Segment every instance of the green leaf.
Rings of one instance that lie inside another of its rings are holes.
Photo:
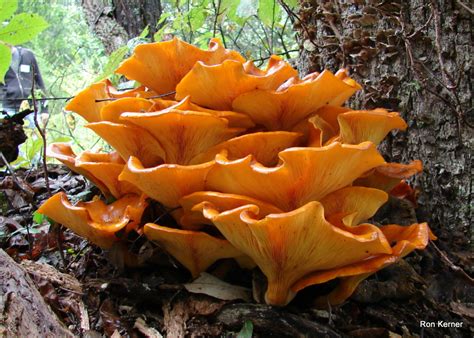
[[[46,216],[45,215],[40,213],[37,211],[36,210],[33,214],[33,220],[36,224],[41,225],[46,218]]]
[[[11,61],[12,55],[11,57],[11,52],[9,47],[3,44],[0,44],[0,82],[4,84],[4,78],[9,68]]]
[[[298,5],[298,0],[284,0],[287,5],[291,8],[296,8]]]
[[[250,320],[246,320],[240,332],[238,332],[237,337],[238,338],[252,338],[253,332],[253,324]]]
[[[241,0],[237,8],[237,13],[236,11],[237,16],[241,17],[242,18],[246,18],[257,14],[257,1],[259,0]]]
[[[38,138],[33,141],[27,151],[26,156],[30,163],[33,162],[33,161],[37,155],[41,153],[41,148],[42,150],[43,143],[42,139]]]
[[[18,1],[16,0],[1,0],[0,3],[0,24],[5,20],[9,19],[15,12],[17,9],[18,5]]]
[[[53,139],[52,142],[55,143],[64,143],[71,142],[72,140],[72,138],[68,136],[60,136],[58,137]]]
[[[147,37],[149,33],[149,25],[147,25],[143,30],[138,37],[138,38],[143,39]]]
[[[192,30],[195,31],[202,27],[206,19],[207,15],[204,9],[197,7],[191,10],[188,15],[190,19],[189,20]]]
[[[263,24],[267,26],[267,27],[271,27],[273,23],[278,21],[280,14],[281,9],[279,4],[274,0],[259,0],[258,15]]]
[[[127,46],[124,46],[120,47],[110,54],[106,64],[103,71],[94,81],[95,82],[102,80],[114,74],[115,71],[124,58],[128,51],[128,47]]]
[[[0,29],[0,40],[10,44],[15,45],[22,44],[31,40],[48,27],[49,24],[40,16],[36,14],[22,13],[14,16],[11,20],[8,25]]]

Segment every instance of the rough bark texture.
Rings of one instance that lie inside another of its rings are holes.
[[[82,0],[82,7],[88,24],[104,45],[107,54],[126,44],[128,40],[138,36],[148,24],[149,28],[149,34],[153,35],[156,31],[156,25],[160,17],[162,10],[160,0]]]
[[[445,0],[379,1],[370,0],[328,1],[302,0],[297,27],[300,33],[302,50],[299,66],[302,73],[329,69],[334,71],[342,67],[348,67],[353,77],[366,89],[350,103],[351,107],[364,108],[383,107],[400,112],[409,125],[408,130],[391,137],[381,146],[387,161],[406,163],[413,159],[422,159],[425,171],[415,179],[414,185],[421,190],[418,212],[419,221],[428,221],[433,230],[440,239],[439,245],[448,251],[467,249],[472,239],[472,177],[473,129],[467,125],[472,123],[472,82],[473,72],[471,67],[473,14],[463,6],[466,2]]]
[[[162,12],[162,9],[160,0],[114,0],[112,1],[114,8],[114,15],[117,21],[128,33],[130,38],[138,36],[147,25],[149,28],[151,36],[156,32],[156,25]]]
[[[73,337],[72,333],[67,330],[59,321],[55,315],[44,301],[28,274],[17,264],[2,250],[0,250],[0,336],[5,337]]]

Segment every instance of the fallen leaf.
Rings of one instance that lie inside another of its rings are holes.
[[[246,301],[251,301],[251,290],[246,288],[230,284],[223,281],[207,273],[202,273],[198,278],[191,283],[183,284],[187,291],[194,293],[205,294],[216,298],[222,300],[235,300],[240,299]]]

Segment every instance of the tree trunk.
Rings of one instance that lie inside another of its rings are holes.
[[[381,147],[387,161],[406,163],[414,159],[422,159],[425,171],[412,182],[421,191],[417,213],[419,221],[427,221],[440,240],[438,244],[446,249],[459,251],[467,249],[472,237],[472,170],[471,157],[473,152],[472,115],[471,79],[473,75],[471,66],[472,44],[472,10],[466,6],[465,1],[432,0],[390,1],[357,0],[349,1],[316,1],[302,0],[299,15],[301,20],[296,24],[301,38],[302,51],[299,67],[302,74],[325,69],[336,70],[342,67],[348,68],[351,74],[364,88],[349,105],[353,108],[366,108],[382,107],[400,112],[409,125],[408,130],[389,137]]]
[[[88,24],[104,45],[107,54],[109,54],[118,48],[125,45],[127,41],[139,35],[147,25],[149,28],[149,35],[153,35],[156,31],[156,25],[161,15],[162,9],[160,0],[82,0],[82,7]]]

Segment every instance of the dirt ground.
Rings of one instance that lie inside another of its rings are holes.
[[[53,226],[33,213],[48,196],[42,169],[18,170],[12,175],[8,172],[0,174],[0,205],[2,209],[0,220],[0,247],[21,266],[57,317],[73,335],[87,337],[111,336],[116,337],[232,337],[345,337],[470,337],[474,335],[474,294],[472,249],[438,240],[424,251],[412,253],[403,261],[379,272],[362,283],[352,297],[340,307],[317,309],[312,302],[319,293],[332,287],[334,282],[305,289],[285,308],[275,308],[258,302],[265,288],[265,279],[259,271],[241,270],[233,261],[219,261],[208,270],[208,282],[193,282],[188,272],[153,244],[140,237],[129,238],[130,243],[105,252],[58,226]],[[90,199],[97,191],[80,176],[74,175],[62,166],[49,166],[48,173],[52,193],[62,190],[77,199]],[[400,201],[393,200],[375,217],[375,221],[398,217],[400,222],[408,223],[415,216],[414,211]],[[5,275],[0,277],[1,288],[5,297],[12,286]],[[152,219],[160,212],[158,207],[147,215]],[[0,322],[0,328],[8,333],[11,328]],[[215,277],[230,284],[219,284]],[[160,222],[168,222],[165,216]]]

